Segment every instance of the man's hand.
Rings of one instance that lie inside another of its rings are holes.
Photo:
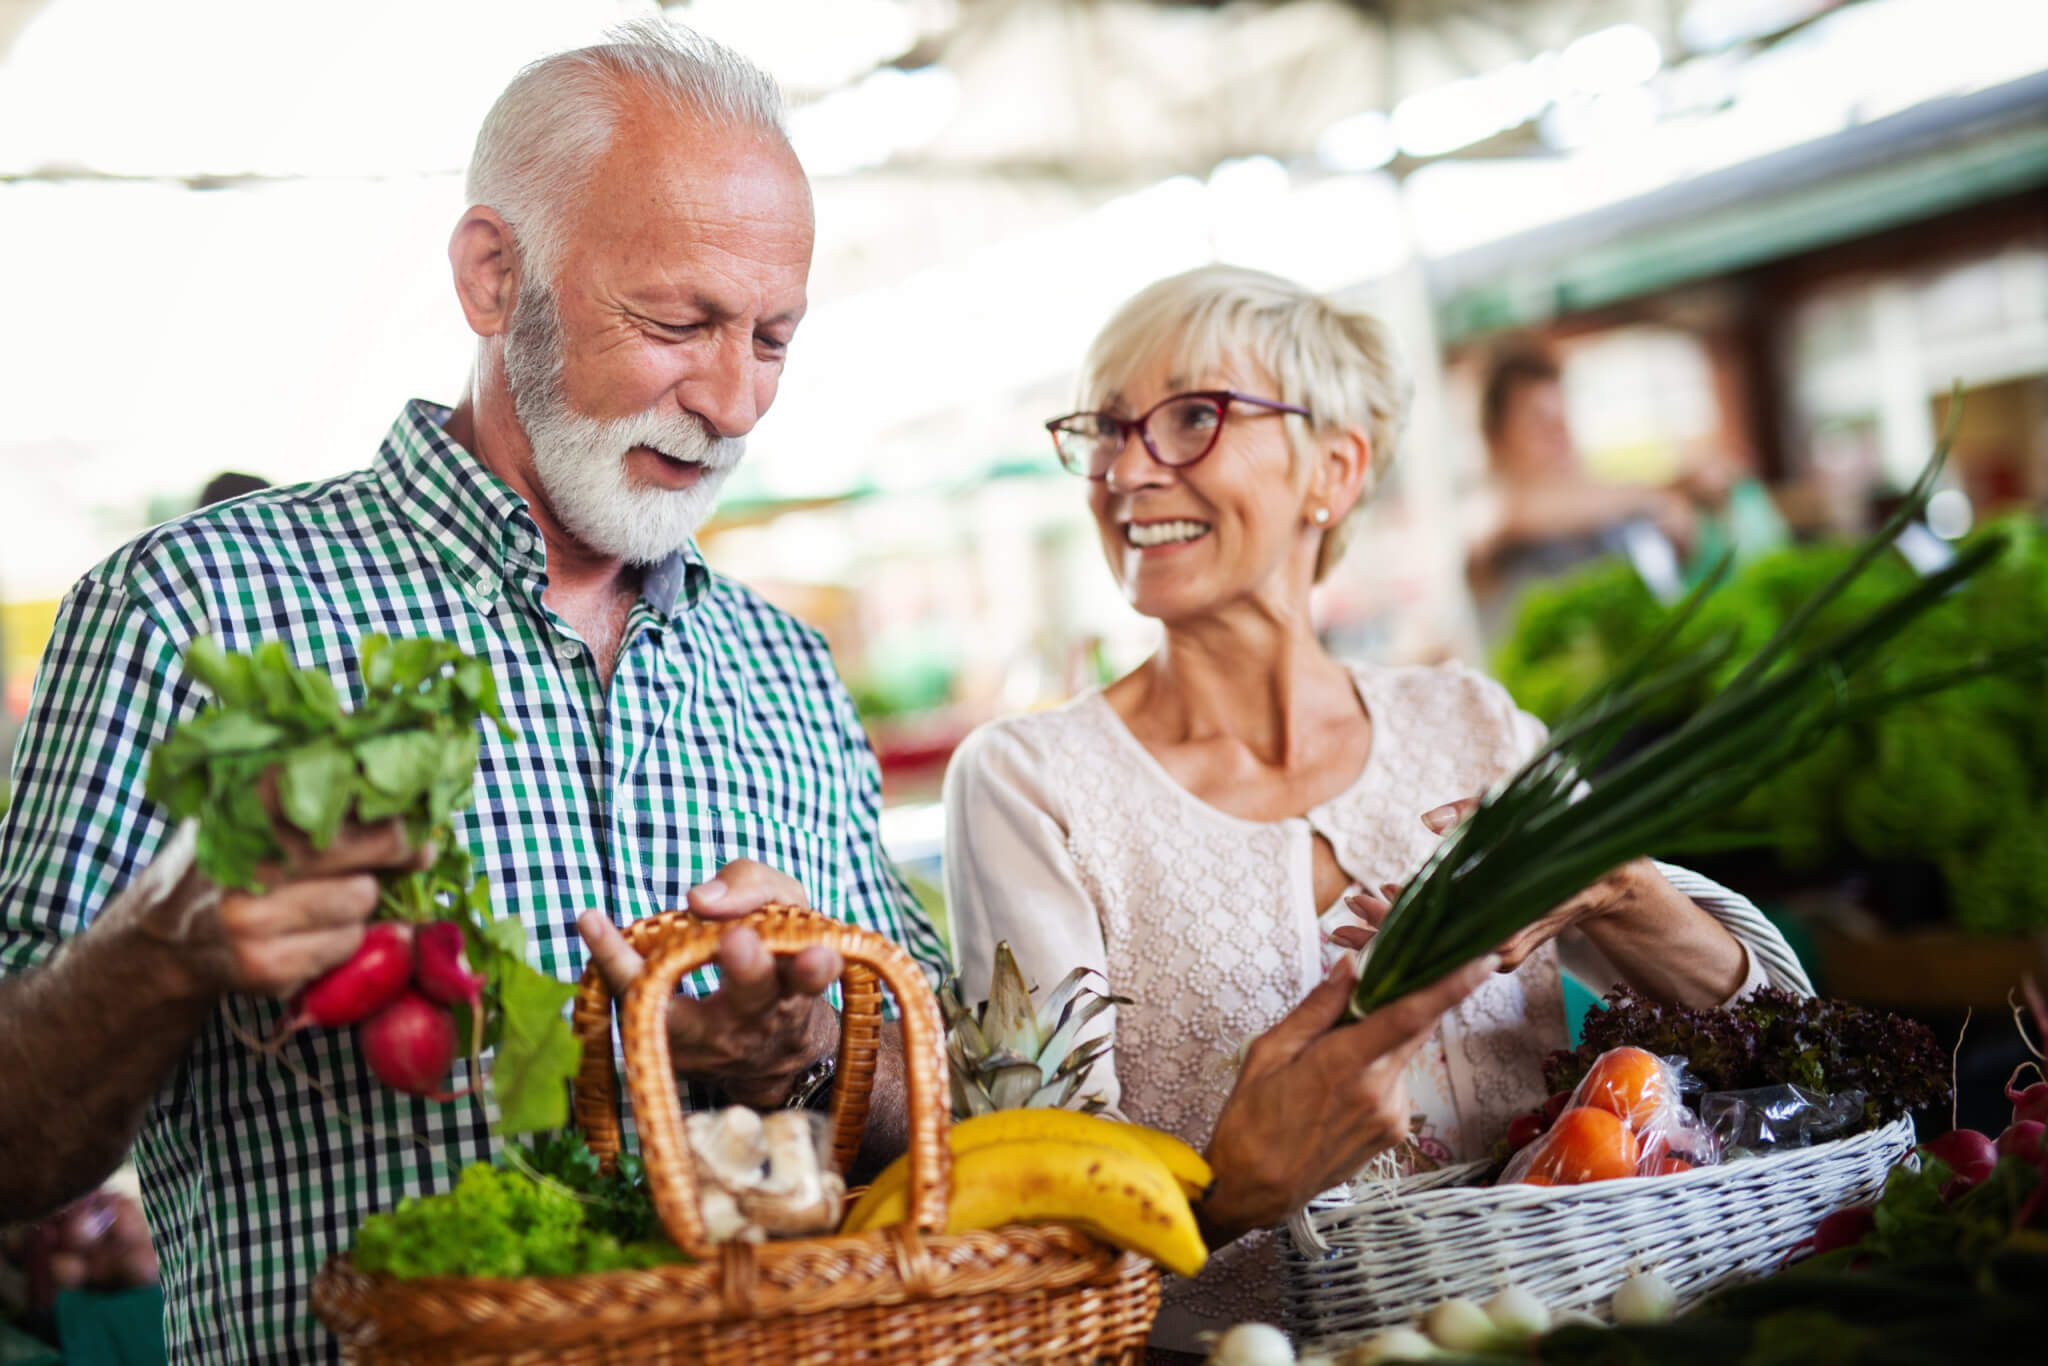
[[[193,999],[236,991],[282,998],[352,956],[378,903],[377,870],[425,867],[433,851],[410,849],[402,825],[395,820],[368,827],[347,821],[327,850],[315,850],[297,832],[281,826],[277,833],[288,854],[282,865],[260,867],[257,878],[270,890],[259,894],[220,889],[199,871],[194,858],[198,823],[185,821],[146,870],[108,906],[101,919],[109,932],[127,932],[159,954],[173,989]]]
[[[1291,1013],[1252,1043],[1237,1081],[1220,1114],[1207,1153],[1217,1181],[1198,1211],[1207,1230],[1222,1240],[1284,1220],[1316,1194],[1353,1176],[1369,1159],[1404,1140],[1409,1130],[1410,1106],[1405,1080],[1406,1067],[1447,1011],[1471,992],[1494,966],[1492,959],[1478,960],[1352,1024],[1336,1028],[1355,983],[1355,970],[1348,955]]]
[[[678,994],[669,1007],[668,1022],[672,1065],[680,1077],[717,1084],[733,1101],[763,1109],[781,1105],[799,1073],[838,1047],[838,1017],[822,997],[843,972],[843,960],[837,951],[817,945],[778,961],[752,929],[736,926],[725,933],[716,958],[720,989],[703,999]],[[706,920],[735,919],[768,904],[803,905],[808,901],[800,885],[783,873],[748,859],[724,866],[713,880],[690,890],[688,909]],[[642,959],[602,913],[592,910],[579,917],[579,928],[614,997],[621,997],[643,966]]]

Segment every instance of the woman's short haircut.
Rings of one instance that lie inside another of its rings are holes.
[[[604,43],[546,56],[524,67],[502,92],[483,121],[468,170],[466,190],[469,203],[493,208],[509,225],[529,276],[551,286],[560,262],[573,202],[609,145],[616,124],[630,97],[651,97],[677,116],[722,128],[757,131],[786,141],[785,104],[774,79],[726,46],[659,18],[646,18],[613,28]]]
[[[1497,441],[1505,425],[1510,407],[1517,392],[1526,385],[1559,382],[1562,372],[1553,354],[1537,340],[1527,337],[1513,337],[1496,344],[1489,353],[1481,389],[1480,413],[1482,432],[1489,442]]]
[[[1174,373],[1197,385],[1222,372],[1253,366],[1270,378],[1280,400],[1308,409],[1310,418],[1284,417],[1298,470],[1320,437],[1353,428],[1366,434],[1371,453],[1364,492],[1352,509],[1325,532],[1314,575],[1319,581],[1342,555],[1362,509],[1392,463],[1408,414],[1412,384],[1387,326],[1373,314],[1317,294],[1281,276],[1214,263],[1156,282],[1123,304],[1089,346],[1080,370],[1079,407],[1102,408],[1145,366],[1164,354]]]

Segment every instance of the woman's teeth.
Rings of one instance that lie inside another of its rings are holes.
[[[1188,520],[1179,520],[1146,524],[1133,522],[1124,525],[1128,543],[1141,548],[1192,541],[1208,533],[1209,524]]]

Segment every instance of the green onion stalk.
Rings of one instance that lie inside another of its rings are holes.
[[[1698,685],[1725,665],[1734,647],[1733,632],[1681,651],[1675,642],[1728,573],[1725,556],[1628,661],[1560,718],[1546,744],[1515,773],[1494,787],[1402,889],[1377,932],[1346,1015],[1355,1020],[1483,955],[1610,871],[1641,856],[1715,846],[1687,835],[1773,773],[1809,752],[1837,725],[1990,673],[2037,666],[2048,657],[2048,641],[1982,656],[1881,689],[1851,688],[1899,632],[1996,560],[2006,547],[2003,537],[1984,537],[1943,566],[1823,639],[1808,640],[1813,619],[1876,561],[1924,510],[1955,439],[1961,408],[1958,391],[1942,438],[1906,498],[1842,571],[1797,609],[1733,677],[1680,725],[1601,772],[1621,736],[1646,719],[1660,700]]]

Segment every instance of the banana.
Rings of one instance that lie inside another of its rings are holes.
[[[998,1227],[1008,1223],[1057,1222],[1077,1225],[1113,1244],[1144,1255],[1178,1274],[1192,1276],[1208,1256],[1186,1199],[1174,1177],[1156,1157],[1098,1144],[1034,1137],[1020,1141],[992,1142],[955,1154],[947,1232]],[[907,1217],[907,1180],[889,1190],[872,1190],[849,1216],[842,1231],[852,1234],[903,1222]]]
[[[1147,1127],[1054,1107],[996,1111],[953,1123],[948,1134],[955,1155],[994,1143],[1028,1141],[1044,1138],[1097,1143],[1161,1161],[1191,1202],[1206,1192],[1213,1179],[1213,1172],[1201,1154],[1172,1134]],[[884,1169],[848,1213],[841,1227],[852,1229],[867,1207],[908,1184],[908,1160],[903,1156]]]

